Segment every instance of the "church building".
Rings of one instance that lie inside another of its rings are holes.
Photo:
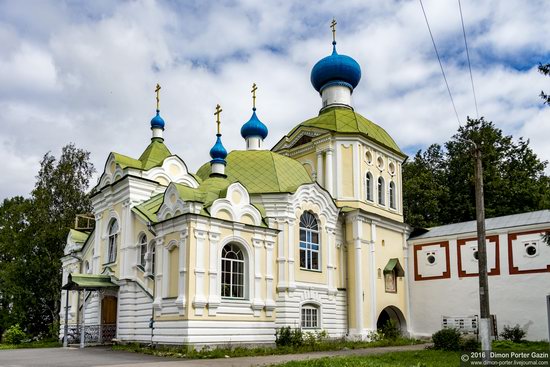
[[[361,66],[351,57],[338,53],[333,22],[332,52],[315,64],[311,72],[311,82],[321,101],[318,115],[297,124],[269,150],[264,144],[269,124],[262,122],[261,110],[256,108],[257,86],[253,85],[251,115],[242,126],[243,149],[226,152],[220,128],[222,107],[216,106],[217,131],[208,161],[196,172],[190,172],[184,160],[165,145],[163,136],[166,123],[160,113],[158,84],[156,113],[150,123],[152,139],[138,159],[113,152],[107,157],[103,172],[92,196],[93,226],[70,230],[63,259],[63,282],[60,336],[68,343],[119,341],[200,346],[274,343],[276,329],[287,326],[308,331],[326,330],[332,338],[368,339],[369,334],[392,318],[404,334],[413,335],[409,290],[412,286],[423,298],[414,309],[420,323],[413,324],[425,333],[440,329],[428,316],[423,305],[429,303],[431,284],[437,284],[447,293],[452,289],[442,281],[417,281],[446,273],[449,257],[442,238],[419,237],[413,241],[414,249],[409,249],[410,228],[403,221],[402,190],[402,165],[407,157],[385,130],[355,111],[352,100],[353,93],[361,78]],[[417,257],[433,247],[442,257],[437,266],[420,266]]]

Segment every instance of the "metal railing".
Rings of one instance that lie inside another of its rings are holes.
[[[86,344],[92,343],[96,344],[109,343],[115,338],[116,334],[116,324],[86,324],[84,328],[84,338]],[[76,344],[80,343],[81,339],[81,331],[82,327],[81,324],[68,324],[68,334],[67,339],[69,344]]]

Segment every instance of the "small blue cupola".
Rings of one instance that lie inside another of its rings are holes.
[[[256,90],[258,89],[255,82],[252,87],[253,101],[253,112],[251,118],[242,126],[241,131],[241,135],[246,141],[248,150],[256,150],[261,149],[262,142],[268,135],[268,129],[266,125],[257,118],[255,102],[256,98]]]
[[[163,140],[163,132],[165,127],[165,123],[164,119],[160,115],[160,92],[161,86],[157,83],[155,90],[156,94],[156,115],[152,118],[150,122],[152,133],[152,139],[159,139]]]
[[[333,49],[332,54],[318,61],[314,66],[311,72],[311,82],[316,91],[320,93],[326,88],[330,86],[337,85],[348,87],[352,91],[358,84],[361,78],[361,69],[359,64],[352,58],[348,56],[340,54],[336,51],[336,40],[335,36],[336,28],[336,21],[333,19],[331,26],[333,34]]]
[[[216,141],[210,151],[210,155],[212,159],[210,162],[211,166],[211,176],[221,176],[225,177],[225,167],[227,163],[225,159],[228,154],[221,140],[222,135],[220,131],[220,114],[222,111],[221,106],[218,104],[216,107],[216,111],[214,115],[218,116],[216,117],[217,128]]]

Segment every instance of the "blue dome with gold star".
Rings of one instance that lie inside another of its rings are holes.
[[[361,69],[359,64],[351,57],[344,55],[338,54],[336,50],[336,42],[333,42],[333,51],[331,55],[322,59],[316,63],[311,72],[311,82],[314,88],[319,92],[331,85],[341,85],[346,86],[352,90],[357,86],[361,78]]]
[[[265,140],[268,134],[268,129],[265,124],[262,123],[258,118],[256,114],[256,107],[253,108],[253,113],[249,121],[244,124],[241,129],[241,136],[245,139],[251,137],[258,136]]]

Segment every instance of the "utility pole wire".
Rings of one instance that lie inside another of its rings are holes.
[[[457,111],[452,95],[442,64],[436,45],[428,20],[422,1],[423,0],[419,0],[424,16],[427,26],[432,42],[435,51],[440,67],[445,83],[454,111],[456,117],[459,125],[460,126],[461,124]]]
[[[477,100],[475,90],[471,65],[468,46],[467,41],[464,23],[462,10],[461,6],[461,2],[462,1],[458,0],[459,9],[460,13],[462,27],[465,46],[470,76],[472,89],[474,100],[476,112],[477,119],[479,119],[479,116]]]

